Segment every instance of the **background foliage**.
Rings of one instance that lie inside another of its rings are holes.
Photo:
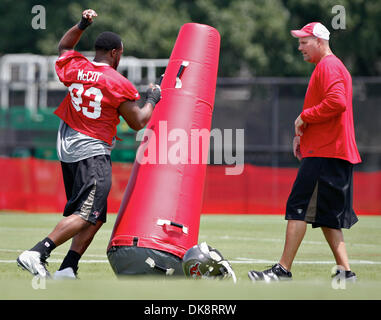
[[[297,40],[291,37],[289,30],[301,27],[310,21],[320,21],[330,29],[332,37],[331,45],[333,50],[346,64],[354,76],[377,76],[381,74],[381,23],[381,1],[377,0],[198,0],[191,1],[177,0],[130,0],[126,1],[112,0],[86,0],[82,1],[62,0],[25,0],[21,1],[1,0],[0,7],[2,36],[0,38],[0,54],[29,52],[39,54],[56,54],[58,41],[67,29],[80,20],[81,11],[86,8],[92,8],[98,12],[99,16],[94,24],[86,31],[77,48],[86,51],[92,50],[95,37],[100,31],[109,30],[119,33],[123,38],[126,50],[124,54],[144,58],[168,58],[181,26],[189,21],[211,25],[218,29],[222,37],[219,76],[308,76],[313,66],[305,63],[297,50]],[[30,11],[35,4],[43,5],[46,9],[46,30],[34,30],[30,24],[34,16]],[[335,15],[332,11],[334,5],[343,5],[346,12],[345,30],[333,30],[331,23]]]

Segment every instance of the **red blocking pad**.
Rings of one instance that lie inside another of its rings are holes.
[[[210,132],[217,77],[220,46],[220,36],[217,30],[209,26],[189,22],[181,27],[161,84],[162,98],[155,108],[153,115],[147,126],[134,163],[131,174],[118,214],[108,247],[137,245],[137,246],[165,251],[182,258],[186,251],[198,242],[198,238],[209,143]]]

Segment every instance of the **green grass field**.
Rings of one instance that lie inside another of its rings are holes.
[[[116,278],[107,260],[106,249],[114,223],[116,215],[108,215],[108,221],[98,233],[88,250],[82,258],[79,267],[79,281],[46,281],[44,289],[33,289],[32,277],[29,273],[18,268],[15,261],[20,252],[30,248],[48,234],[62,217],[56,214],[23,214],[2,212],[0,218],[0,300],[33,299],[70,299],[103,300],[107,299],[160,300],[272,300],[287,299],[320,300],[343,299],[366,300],[381,299],[381,217],[359,216],[359,222],[350,230],[344,230],[345,239],[352,269],[359,276],[356,284],[346,284],[345,289],[334,289],[330,275],[335,263],[329,248],[320,229],[308,228],[305,239],[300,248],[293,266],[293,281],[278,283],[251,283],[247,276],[247,272],[252,269],[260,270],[276,262],[282,252],[286,222],[282,216],[252,215],[202,215],[198,242],[206,241],[210,245],[216,247],[232,264],[238,279],[236,285],[231,281],[182,279],[167,277],[159,278],[145,277],[122,279]],[[69,246],[69,242],[55,249],[49,259],[48,269],[52,274],[56,271]]]

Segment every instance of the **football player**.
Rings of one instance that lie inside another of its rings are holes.
[[[147,99],[143,107],[139,107],[138,102],[141,96],[133,84],[116,70],[123,52],[123,44],[121,38],[113,32],[102,32],[95,41],[95,56],[92,62],[74,49],[85,29],[91,25],[97,14],[93,9],[84,10],[80,22],[67,31],[60,41],[58,46],[59,54],[55,67],[59,79],[67,87],[69,92],[54,113],[61,119],[57,137],[57,151],[61,164],[67,200],[63,213],[64,217],[46,237],[29,250],[22,252],[17,259],[18,265],[35,275],[42,277],[51,276],[46,268],[46,261],[52,250],[72,238],[71,246],[54,278],[76,278],[79,260],[90,244],[95,234],[106,220],[107,206],[107,199],[111,186],[111,164],[110,155],[116,141],[117,127],[120,115],[133,130],[141,130],[151,118],[155,105],[161,98],[160,86],[151,84],[147,92]]]

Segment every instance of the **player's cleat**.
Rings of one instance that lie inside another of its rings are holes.
[[[332,275],[332,278],[339,277],[339,278],[343,277],[344,279],[344,276],[340,275],[343,274],[345,272],[345,281],[350,282],[355,282],[357,281],[357,277],[355,273],[351,271],[337,270],[335,274]]]
[[[50,274],[46,268],[47,263],[46,260],[49,256],[43,257],[42,258],[40,253],[36,251],[31,251],[27,250],[27,251],[22,252],[17,259],[17,264],[24,269],[28,271],[34,275],[38,275],[43,278],[50,278]]]
[[[284,268],[283,266],[278,263],[274,265],[269,269],[262,271],[249,271],[248,275],[249,277],[253,282],[260,281],[270,282],[288,280],[292,280],[292,273]]]
[[[76,279],[77,279],[77,276],[73,269],[70,267],[68,267],[62,270],[57,270],[54,274],[53,279],[56,280]]]

